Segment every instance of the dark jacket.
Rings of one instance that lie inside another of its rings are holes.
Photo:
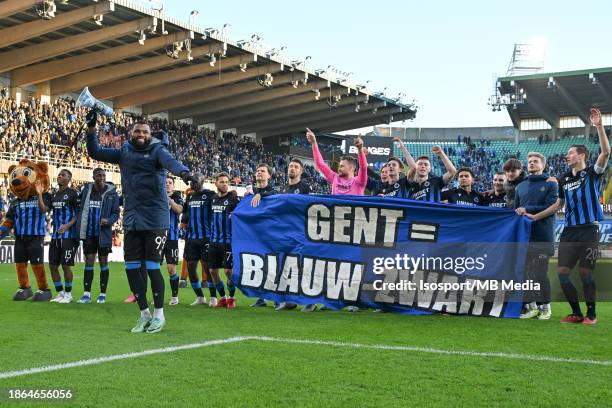
[[[179,162],[167,151],[168,137],[166,133],[162,133],[161,138],[153,137],[148,145],[141,149],[137,148],[130,142],[125,142],[120,149],[100,147],[96,133],[90,133],[87,138],[87,147],[89,155],[94,159],[105,162],[119,164],[121,173],[122,190],[124,203],[124,215],[123,222],[125,231],[140,231],[168,229],[170,224],[169,219],[168,202],[165,184],[167,174],[166,170],[178,177],[182,172],[187,172],[188,168]]]
[[[524,181],[527,177],[524,171],[521,171],[520,175],[516,179],[512,181],[506,181],[504,184],[504,188],[506,192],[506,200],[508,208],[515,208],[515,191],[517,186]]]
[[[108,223],[106,226],[100,226],[99,241],[99,247],[112,248],[112,226],[118,221],[120,213],[119,208],[119,197],[115,186],[111,183],[107,183],[107,190],[103,192],[101,197],[102,205],[100,211],[100,219],[107,219]],[[89,199],[95,183],[87,183],[83,188],[81,192],[80,207],[78,212],[76,225],[77,237],[80,241],[86,239],[89,210]]]
[[[546,209],[556,202],[558,197],[558,185],[554,182],[546,182],[549,177],[546,173],[541,175],[529,175],[527,179],[518,185],[516,189],[514,209],[522,207],[530,214],[536,214]],[[553,214],[545,219],[532,223],[531,236],[530,242],[539,244],[535,245],[531,245],[531,249],[541,250],[550,255],[554,254],[554,225],[555,215]]]

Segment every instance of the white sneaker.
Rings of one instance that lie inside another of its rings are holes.
[[[552,311],[550,305],[548,305],[548,306],[546,309],[542,308],[541,307],[540,312],[537,318],[539,320],[550,320],[552,316]]]
[[[529,319],[534,318],[538,316],[540,312],[538,308],[536,308],[534,309],[524,310],[520,315],[519,319]]]
[[[169,304],[171,306],[178,305],[179,303],[179,298],[177,297],[171,297],[171,301],[170,299]]]
[[[61,291],[57,293],[56,297],[49,301],[52,302],[57,303],[61,303],[61,299],[62,300],[64,296],[64,292],[62,291]]]
[[[209,307],[213,308],[217,306],[218,300],[216,297],[212,297],[210,300],[209,305]]]
[[[207,304],[206,299],[205,297],[196,297],[196,299],[191,304],[191,306],[201,305],[205,305]]]
[[[348,308],[347,306],[347,311],[350,312],[358,312],[360,310],[359,307],[355,306],[349,306]]]
[[[73,299],[72,294],[70,293],[64,293],[62,299],[58,301],[58,303],[63,304],[70,304]]]

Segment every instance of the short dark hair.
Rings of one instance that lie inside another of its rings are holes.
[[[175,178],[173,176],[169,175],[167,175],[166,179],[168,179],[172,181],[173,183],[175,182]]]
[[[304,165],[303,165],[302,161],[297,158],[292,158],[290,161],[290,163],[295,163],[299,164],[302,169],[304,169]]]
[[[345,155],[340,158],[340,161],[344,160],[350,163],[355,167],[357,166],[357,162],[355,158],[351,156]]]
[[[265,163],[259,163],[256,168],[256,170],[260,168],[265,167],[269,174],[270,175],[271,175],[272,177],[273,173],[272,167]]]
[[[65,168],[63,170],[62,168],[58,174],[62,172],[64,172],[68,173],[68,174],[70,178],[71,179],[72,179],[73,175],[71,171]]]
[[[137,120],[136,120],[133,125],[132,128],[133,129],[138,125],[146,125],[150,127],[152,126],[150,124],[146,119],[142,118]]]
[[[401,170],[402,169],[404,168],[404,165],[401,160],[397,157],[393,156],[387,162],[387,164],[392,161],[393,161],[397,162]]]
[[[223,177],[227,177],[229,181],[230,177],[229,174],[226,172],[222,171],[222,172],[217,173],[214,178],[215,178],[215,181],[217,181],[221,178]]]
[[[503,170],[504,172],[518,170],[522,170],[523,166],[521,161],[515,158],[510,158],[504,163]]]
[[[501,175],[505,176],[505,172],[501,171],[499,171],[494,174],[496,175]]]
[[[93,170],[93,175],[94,175],[101,172],[103,173],[107,173],[106,172],[103,168],[99,167],[98,167]]]
[[[571,145],[570,148],[575,148],[577,153],[580,154],[584,154],[585,158],[585,162],[587,160],[589,156],[589,152],[587,147],[585,145],[581,144],[573,144],[575,145]]]
[[[431,162],[430,158],[428,156],[424,155],[417,157],[416,161],[414,162],[418,162],[420,160],[426,160],[430,162]]]
[[[461,167],[457,172],[457,177],[458,177],[460,173],[464,172],[468,172],[473,177],[471,178],[475,178],[475,176],[471,168],[467,167]]]

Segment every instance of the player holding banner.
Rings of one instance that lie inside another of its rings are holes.
[[[586,325],[597,324],[596,309],[596,286],[592,276],[598,255],[599,231],[599,222],[603,220],[603,212],[599,201],[602,178],[611,155],[610,143],[606,135],[599,109],[591,108],[591,122],[597,129],[601,152],[593,166],[587,166],[589,153],[585,145],[573,145],[568,151],[566,159],[571,170],[559,179],[559,197],[556,203],[540,213],[528,216],[536,221],[545,219],[565,206],[565,227],[562,233],[559,246],[558,273],[563,292],[573,312],[563,319],[560,323],[582,323]],[[581,310],[576,289],[570,278],[570,272],[578,263],[587,309],[585,318]]]
[[[169,228],[168,198],[165,186],[167,171],[183,178],[184,182],[197,181],[189,172],[188,168],[176,160],[167,150],[168,138],[166,132],[161,132],[152,137],[150,125],[145,121],[136,122],[130,132],[130,139],[119,149],[101,147],[98,141],[96,132],[97,114],[94,109],[85,116],[88,128],[87,145],[88,153],[93,159],[119,165],[121,173],[122,189],[124,200],[124,256],[126,271],[131,290],[136,296],[141,315],[131,332],[136,333],[142,332],[153,333],[161,331],[165,324],[163,308],[164,296],[164,282],[160,269],[160,263]],[[144,260],[151,283],[155,308],[152,316],[149,309],[146,294],[146,285],[140,273],[141,264]]]

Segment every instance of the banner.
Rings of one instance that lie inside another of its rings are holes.
[[[523,267],[532,223],[525,217],[519,217],[513,211],[482,207],[463,207],[378,197],[277,195],[263,199],[258,208],[252,208],[247,196],[232,214],[232,246],[234,261],[233,280],[247,296],[304,304],[321,304],[337,309],[352,305],[410,314],[427,314],[435,312],[484,316],[517,317],[520,313],[523,291],[533,289],[529,281],[523,281]]]
[[[612,220],[607,219],[599,223],[601,224],[599,225],[600,237],[600,244],[604,245],[604,247],[612,245]],[[564,220],[556,220],[555,229],[555,242],[559,244],[561,234],[564,228]]]

